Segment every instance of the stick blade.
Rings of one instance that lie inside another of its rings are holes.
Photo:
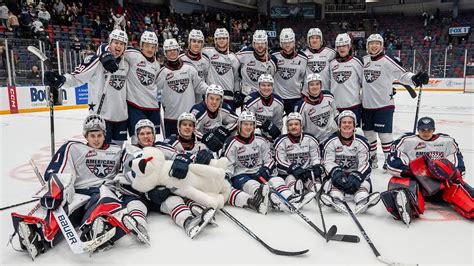
[[[47,58],[45,54],[40,51],[37,47],[33,46],[29,46],[28,45],[27,50],[32,53],[37,57],[45,64],[48,69],[51,69],[51,63],[49,59]]]

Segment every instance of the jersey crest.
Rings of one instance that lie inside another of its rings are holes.
[[[256,153],[248,154],[240,156],[237,156],[239,161],[244,167],[249,168],[254,168],[257,164],[259,161],[259,154],[258,152]]]
[[[114,89],[119,90],[123,89],[125,82],[125,76],[121,75],[112,75],[109,81],[109,85],[114,88]]]
[[[147,86],[151,85],[154,81],[155,79],[155,75],[143,69],[139,68],[137,68],[137,73],[136,73],[139,80],[142,85]]]
[[[254,82],[257,82],[260,75],[265,74],[265,71],[260,70],[248,67],[246,69],[247,76]]]
[[[364,74],[365,80],[369,83],[371,83],[378,79],[381,74],[381,71],[373,70],[366,69],[365,71],[364,69]]]
[[[326,66],[326,61],[308,61],[307,65],[310,70],[314,73],[320,73]]]
[[[86,159],[86,165],[91,172],[92,173],[97,177],[99,178],[103,178],[107,176],[111,173],[114,168],[116,161],[110,160],[89,159]]]
[[[283,78],[284,80],[288,80],[292,78],[293,78],[296,72],[296,69],[284,67],[279,67],[278,71],[282,79]]]
[[[348,80],[350,77],[352,73],[351,71],[339,71],[337,72],[333,72],[333,78],[337,83],[341,84]]]
[[[219,75],[223,75],[227,73],[231,68],[231,65],[227,63],[212,61],[211,62],[211,63],[214,68]]]
[[[183,78],[185,79],[170,80],[167,82],[169,87],[169,88],[178,93],[183,93],[188,88],[189,84],[189,79],[187,78]]]
[[[354,166],[358,165],[358,160],[357,156],[340,155],[336,155],[335,161],[341,168],[346,169],[350,169]]]
[[[329,111],[322,113],[315,116],[310,116],[310,118],[311,122],[312,122],[319,127],[325,127],[328,123],[330,115],[330,111]]]

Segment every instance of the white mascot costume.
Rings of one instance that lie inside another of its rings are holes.
[[[164,186],[170,189],[172,193],[195,201],[207,207],[211,207],[215,209],[222,208],[230,196],[231,188],[230,183],[225,180],[225,170],[227,167],[228,161],[225,157],[218,160],[212,159],[210,165],[196,164],[190,164],[186,178],[182,179],[178,179],[170,176],[169,173],[173,161],[165,160],[164,154],[158,149],[153,147],[144,147],[142,157],[132,160],[131,168],[135,173],[135,177],[132,183],[132,187],[141,192],[147,192],[158,186]]]

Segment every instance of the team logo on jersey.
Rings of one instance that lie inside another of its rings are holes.
[[[326,66],[326,62],[324,61],[311,61],[307,63],[308,68],[314,73],[320,73]]]
[[[284,61],[282,60],[278,60],[277,62],[277,66],[278,64],[279,66],[284,64]]]
[[[259,153],[257,152],[258,153],[246,154],[248,155],[237,156],[240,163],[246,168],[254,168],[257,164],[259,160]]]
[[[171,80],[170,80],[167,82],[170,89],[178,93],[182,93],[188,88],[189,84],[189,79],[187,78],[183,78],[185,79]]]
[[[319,127],[325,127],[328,123],[330,115],[330,112],[328,111],[323,113],[322,113],[315,116],[310,116],[310,120],[316,125]]]
[[[246,148],[245,150],[245,147],[239,147],[237,151],[238,154],[242,154],[241,153],[245,152]]]
[[[204,71],[203,70],[199,70],[198,72],[198,76],[201,78],[204,78]]]
[[[171,72],[167,74],[165,79],[168,80],[174,77],[174,76],[173,72]]]
[[[294,145],[292,144],[290,144],[286,146],[286,150],[287,152],[293,150],[294,149]],[[289,156],[289,155],[290,154],[286,155]]]
[[[143,69],[139,68],[137,68],[137,76],[141,84],[145,86],[151,85],[154,81],[155,79],[155,75]]]
[[[295,73],[296,73],[296,69],[288,68],[284,67],[280,67],[278,70],[278,71],[280,75],[284,80],[288,80],[294,77]]]
[[[309,156],[309,153],[307,152],[303,152],[301,153],[287,154],[289,162],[296,163],[301,165],[305,165],[308,160]]]
[[[265,71],[260,70],[252,68],[247,67],[246,70],[247,75],[253,82],[257,82],[260,75],[265,74]]]
[[[422,149],[426,147],[426,144],[423,142],[419,142],[415,148],[413,149],[417,150]]]
[[[137,67],[145,67],[146,65],[145,61],[140,61],[137,65]]]
[[[214,54],[211,58],[211,60],[214,60],[219,58],[219,55],[218,54]]]
[[[121,75],[112,75],[109,81],[109,85],[115,89],[117,90],[121,90],[124,86],[125,82],[125,76]]]
[[[92,173],[97,177],[99,178],[103,178],[110,174],[112,171],[115,165],[115,161],[111,160],[106,160],[90,159],[86,159],[86,165],[91,172]]]
[[[365,80],[369,83],[371,83],[378,79],[381,74],[381,71],[374,70],[370,70],[366,69],[365,71],[364,69],[364,74]]]
[[[342,152],[343,151],[343,147],[341,146],[337,146],[335,150],[336,154],[338,152]]]
[[[350,77],[352,73],[351,71],[339,71],[337,72],[333,72],[333,78],[337,83],[341,84],[348,80]]]
[[[357,165],[358,165],[358,160],[357,156],[353,155],[336,155],[335,161],[341,168],[346,169],[350,169]]]
[[[83,64],[88,64],[92,61],[90,60],[95,56],[91,55],[89,55],[85,57],[83,61]]]
[[[246,65],[249,66],[255,66],[256,64],[257,63],[253,60],[251,61]]]
[[[219,75],[223,75],[227,73],[231,69],[231,65],[227,63],[212,61],[211,63],[214,68]]]
[[[87,158],[92,157],[97,155],[97,152],[95,150],[91,150],[84,156]]]

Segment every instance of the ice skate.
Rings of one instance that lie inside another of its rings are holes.
[[[248,200],[247,205],[246,207],[250,208],[256,211],[265,215],[267,214],[269,205],[269,186],[266,184],[261,184],[257,191],[255,193],[254,197],[249,199]]]
[[[411,222],[411,218],[410,214],[411,210],[407,197],[406,192],[403,190],[399,190],[396,192],[396,196],[395,203],[397,207],[397,210],[402,221],[403,221],[408,227]]]
[[[127,229],[129,230],[131,234],[139,243],[143,244],[150,245],[150,237],[147,230],[145,226],[139,223],[138,222],[134,217],[128,214],[125,214],[122,218],[122,222]]]
[[[324,205],[334,208],[337,211],[341,213],[348,214],[348,212],[345,207],[341,200],[337,198],[333,197],[328,194],[324,193],[322,193],[321,196],[321,201],[322,201]]]
[[[26,250],[33,261],[39,254],[40,253],[44,252],[44,248],[41,248],[41,242],[40,244],[41,237],[39,233],[34,230],[33,225],[24,223],[26,222],[20,222],[18,225],[18,230],[21,247]]]
[[[356,203],[355,212],[353,212],[357,215],[363,213],[369,208],[373,207],[374,206],[379,202],[380,198],[380,194],[379,192],[375,192],[369,195],[365,198]]]
[[[194,217],[192,216],[187,218],[185,222],[184,223],[184,227],[185,231],[190,238],[193,239],[199,234],[202,230],[211,220],[214,217],[215,211],[213,208],[206,208],[201,214],[201,215]]]

